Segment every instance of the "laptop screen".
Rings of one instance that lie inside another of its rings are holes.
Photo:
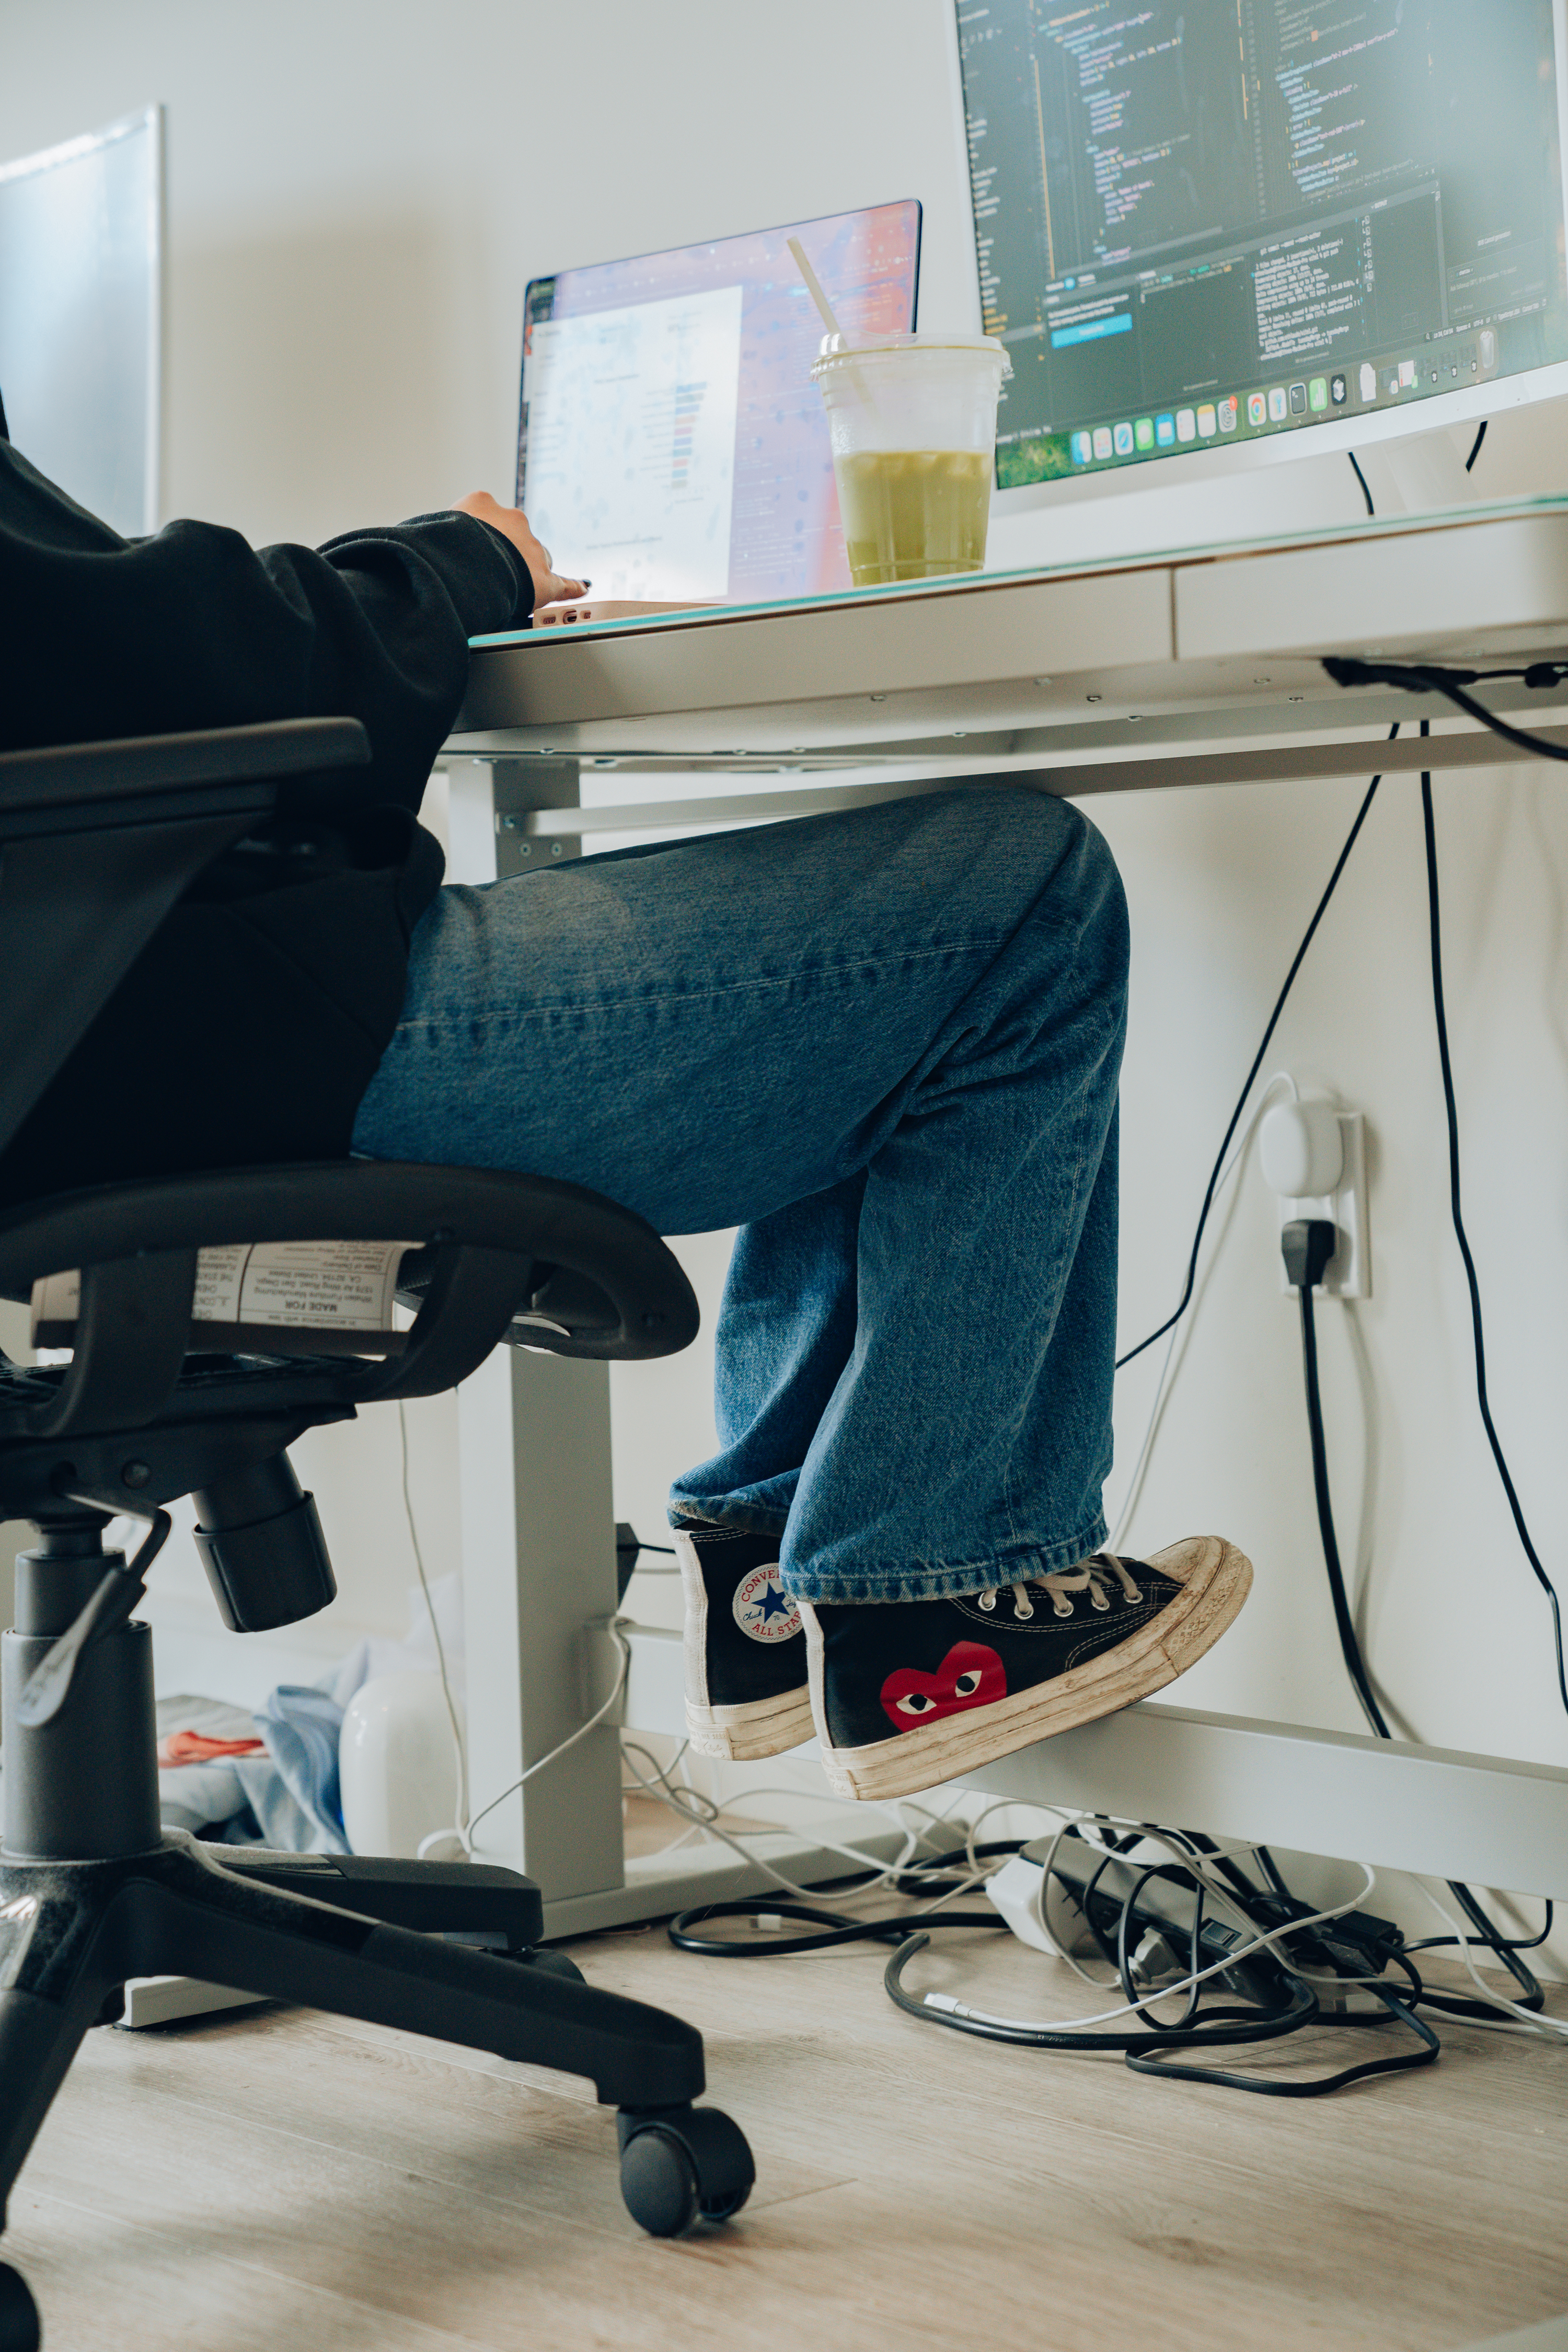
[[[821,398],[809,375],[824,331],[785,243],[798,236],[847,333],[910,331],[915,324],[921,206],[910,200],[531,280],[526,291],[517,498],[561,572],[590,579],[595,598],[768,600],[850,586]]]

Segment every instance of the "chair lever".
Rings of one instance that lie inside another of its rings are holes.
[[[51,1646],[23,1688],[16,1712],[19,1726],[32,1731],[55,1718],[67,1699],[79,1659],[89,1643],[120,1629],[145,1592],[144,1574],[172,1530],[172,1518],[164,1509],[154,1511],[147,1536],[131,1561],[122,1567],[110,1568],[71,1624]]]

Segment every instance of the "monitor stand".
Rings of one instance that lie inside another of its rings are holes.
[[[1379,516],[1446,512],[1476,502],[1479,494],[1473,477],[1465,471],[1465,461],[1475,440],[1477,425],[1468,422],[1456,427],[1442,427],[1368,446],[1356,453]]]

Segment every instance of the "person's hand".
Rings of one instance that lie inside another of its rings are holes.
[[[501,507],[488,492],[479,491],[455,502],[455,509],[490,525],[510,541],[522,556],[533,581],[535,608],[564,599],[569,600],[585,595],[589,583],[554,572],[551,553],[534,535],[522,511]]]

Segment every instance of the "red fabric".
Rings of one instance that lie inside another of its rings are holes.
[[[190,1729],[169,1734],[158,1742],[157,1758],[160,1766],[171,1767],[226,1757],[253,1754],[263,1751],[264,1742],[258,1738],[241,1740],[224,1740],[212,1738]]]
[[[913,1667],[897,1669],[885,1679],[880,1695],[882,1704],[896,1730],[908,1730],[920,1722],[994,1703],[1006,1695],[1005,1669],[998,1653],[987,1646],[964,1640],[952,1646],[934,1675]]]

